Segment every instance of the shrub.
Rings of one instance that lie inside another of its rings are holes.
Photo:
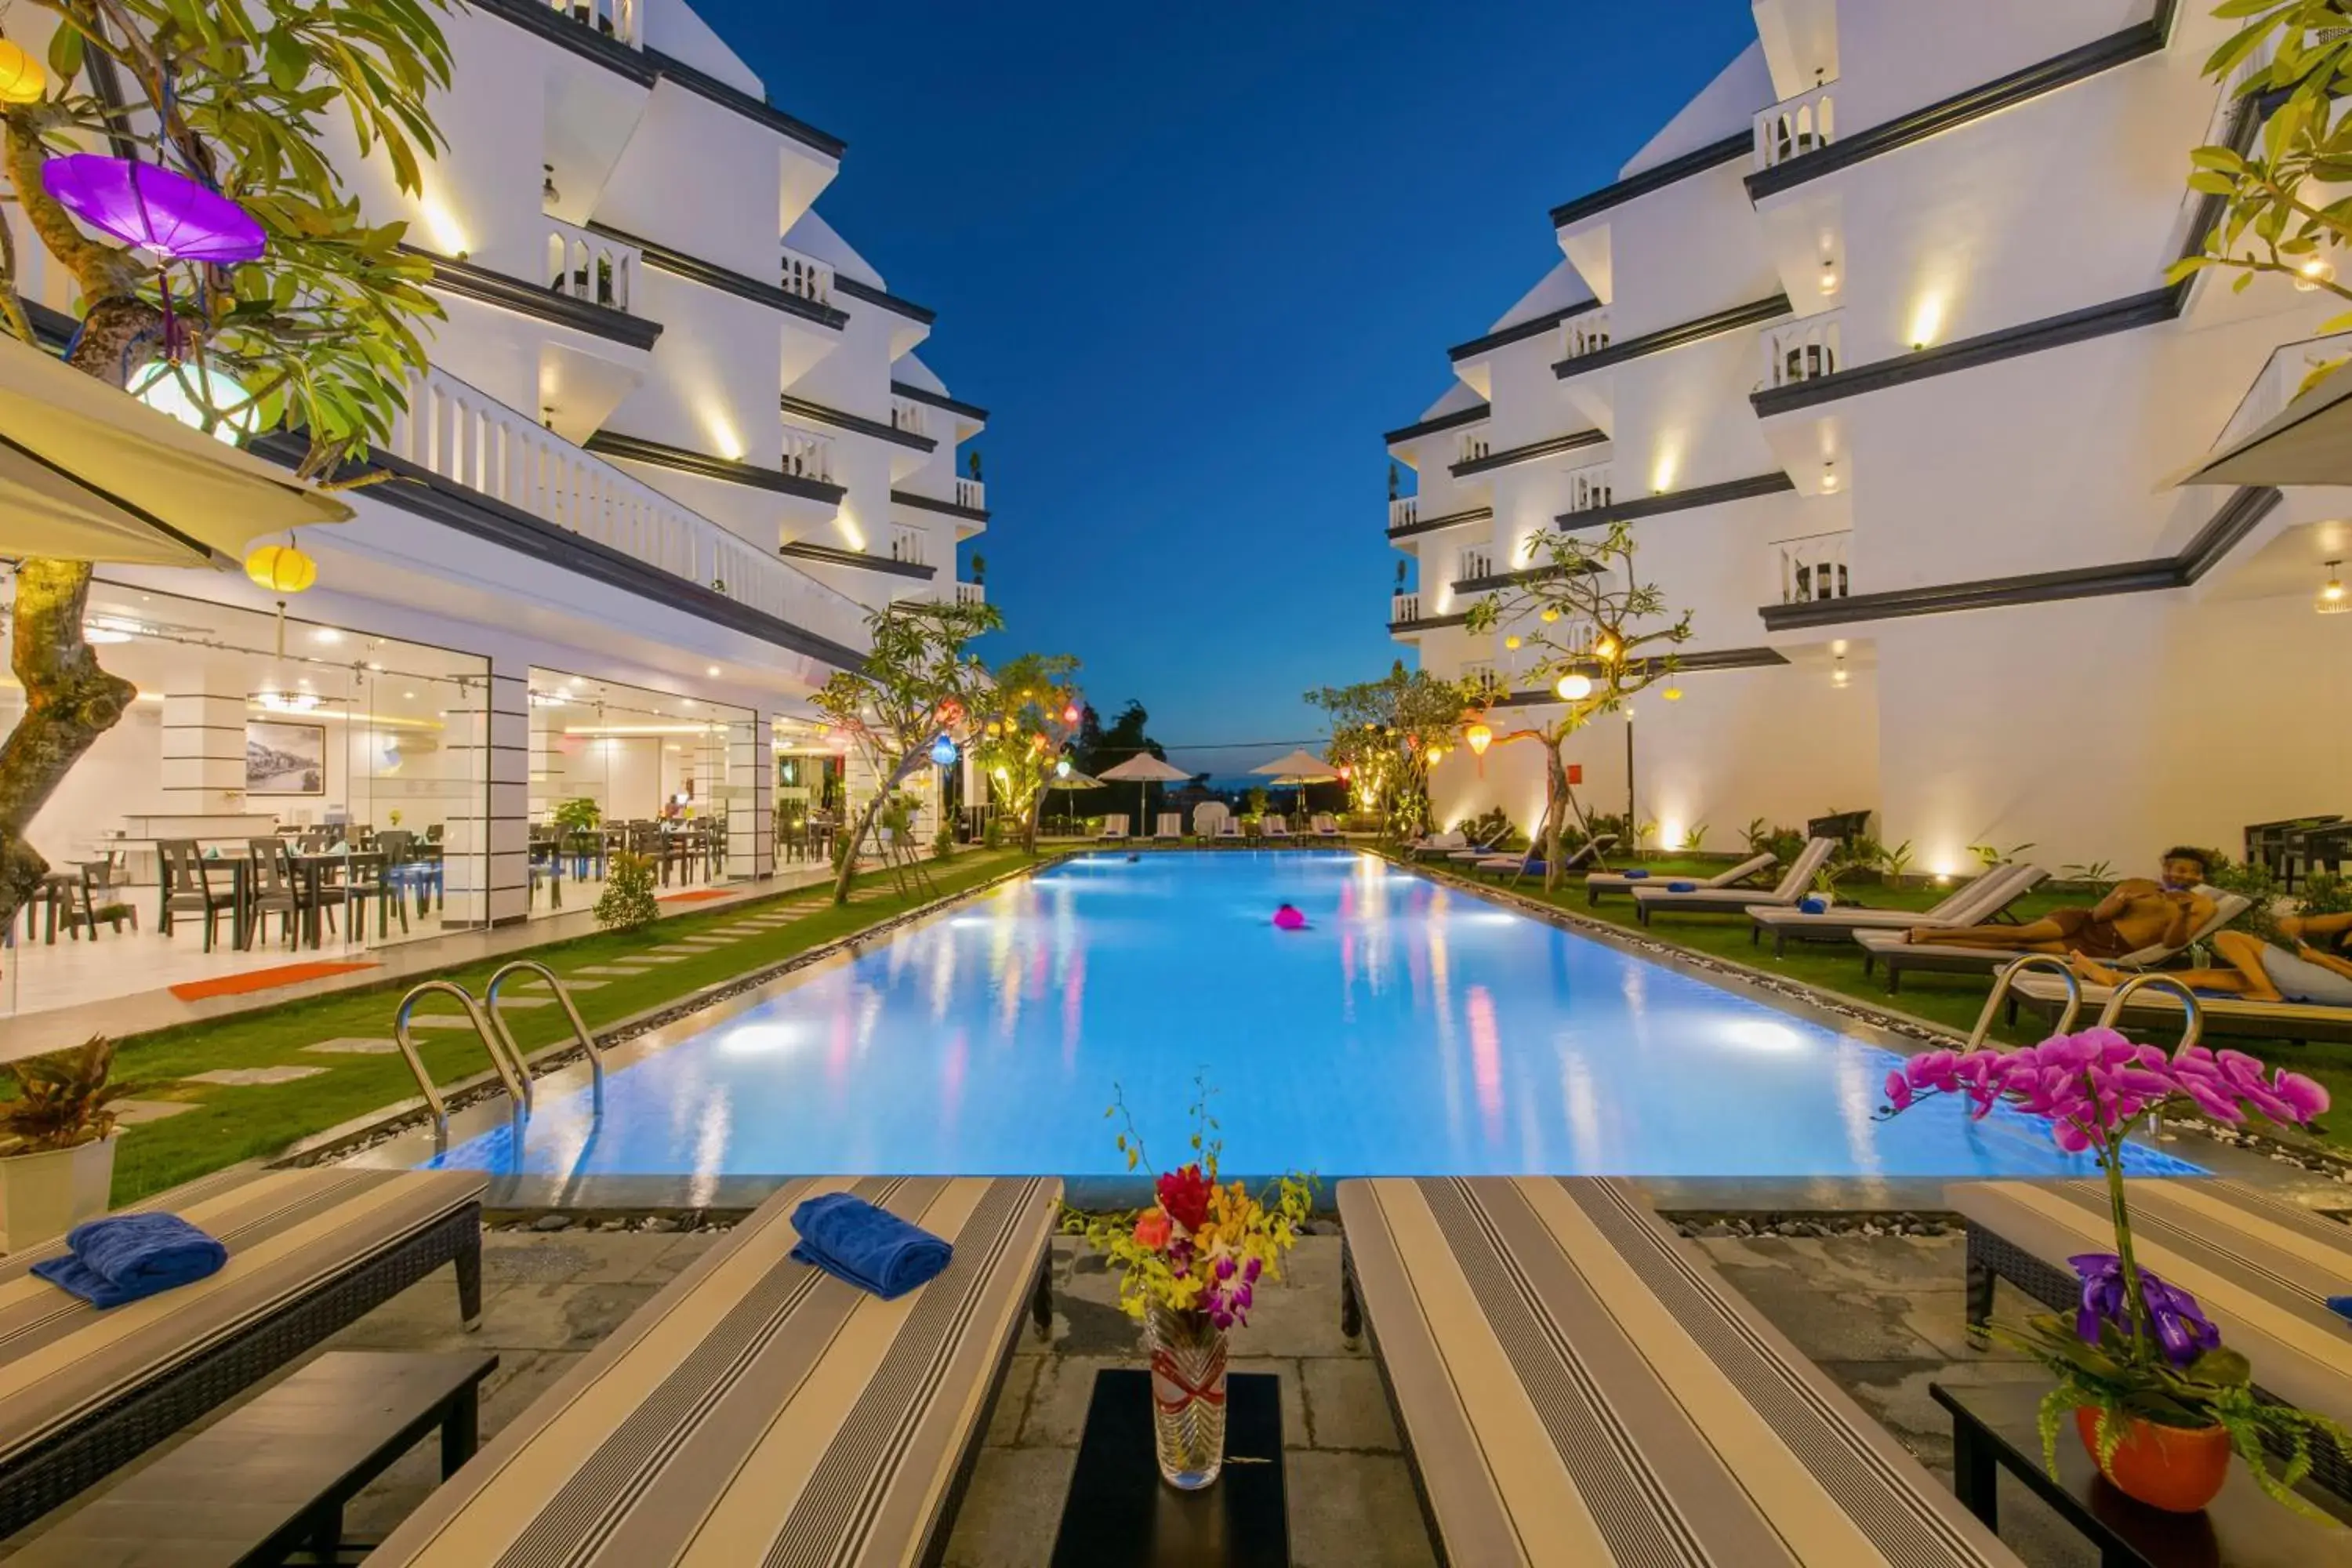
[[[555,806],[552,815],[555,825],[569,833],[595,829],[602,821],[602,809],[595,800],[585,796],[563,800]]]
[[[655,865],[650,856],[624,852],[612,857],[604,889],[593,910],[600,925],[611,931],[635,931],[652,923],[660,915],[655,892]]]
[[[110,1104],[132,1093],[133,1086],[110,1079],[115,1048],[110,1037],[95,1035],[80,1047],[25,1058],[5,1066],[17,1091],[15,1099],[0,1103],[0,1155],[27,1154],[68,1149],[105,1138],[114,1131],[117,1116]]]

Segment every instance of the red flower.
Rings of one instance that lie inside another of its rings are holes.
[[[1139,1217],[1132,1233],[1136,1243],[1148,1250],[1158,1251],[1167,1247],[1171,1236],[1171,1226],[1167,1215],[1157,1209],[1145,1210]]]
[[[1207,1218],[1212,1184],[1196,1163],[1160,1176],[1156,1187],[1161,1208],[1188,1236],[1198,1232]]]

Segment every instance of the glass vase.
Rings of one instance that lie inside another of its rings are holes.
[[[1226,1332],[1202,1313],[1154,1307],[1146,1319],[1146,1343],[1150,1353],[1157,1460],[1164,1480],[1178,1489],[1197,1490],[1215,1482],[1224,1463],[1228,1352]]]

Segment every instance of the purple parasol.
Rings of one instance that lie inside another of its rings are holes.
[[[43,184],[49,194],[76,216],[110,236],[169,260],[224,264],[253,260],[263,254],[267,240],[260,224],[236,202],[184,175],[159,165],[92,153],[74,153],[49,159],[42,167]]]

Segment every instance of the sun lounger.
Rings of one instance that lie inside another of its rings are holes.
[[[1343,1331],[1368,1324],[1444,1561],[1458,1564],[1738,1564],[1750,1568],[1893,1563],[1944,1568],[2018,1563],[1954,1496],[1718,1275],[1695,1244],[1678,1238],[1623,1182],[1578,1178],[1348,1180],[1338,1188],[1344,1237]]]
[[[1434,835],[1427,836],[1406,846],[1406,852],[1410,858],[1417,859],[1426,855],[1445,853],[1468,847],[1467,837],[1458,830],[1449,829]]]
[[[1287,827],[1286,817],[1280,814],[1265,814],[1261,820],[1260,835],[1265,839],[1288,841],[1295,837]]]
[[[2352,1330],[2325,1304],[2352,1279],[2352,1229],[2232,1181],[2150,1178],[2126,1181],[2137,1265],[2195,1297],[2230,1347],[2244,1353],[2256,1370],[2261,1394],[2352,1424]],[[2071,1312],[2080,1302],[2080,1279],[2065,1259],[2079,1254],[2114,1251],[2113,1231],[2105,1181],[1957,1183],[1947,1189],[1946,1204],[1967,1220],[1968,1319],[1981,1324],[1992,1311],[1995,1279],[2006,1279],[2049,1310]],[[2352,1496],[2352,1471],[2342,1454],[2326,1447],[2315,1453],[2315,1479],[2338,1495]]]
[[[1315,814],[1311,821],[1311,837],[1323,840],[1339,841],[1342,837],[1335,819],[1330,814]]]
[[[1178,812],[1164,812],[1158,815],[1152,837],[1154,842],[1181,842],[1183,837],[1181,814]]]
[[[1129,830],[1129,819],[1125,814],[1109,814],[1105,816],[1102,828],[1096,837],[1097,841],[1124,841],[1130,837]]]
[[[1875,965],[1884,965],[1888,993],[1899,993],[1901,974],[1907,970],[1990,974],[2022,954],[2024,950],[1982,947],[1964,944],[1909,942],[1906,931],[1864,931],[1853,933],[1853,940],[1864,947],[1865,973]],[[2189,944],[2205,940],[2243,913],[2251,904],[2245,897],[2202,885],[2198,889],[2216,903],[2215,914],[2179,949],[2152,944],[2112,962],[2110,967],[2142,968],[2158,966],[2176,957]]]
[[[1024,1178],[815,1179],[789,1183],[588,1353],[436,1491],[368,1559],[372,1568],[475,1568],[492,1563],[908,1563],[938,1560],[965,1470],[988,1422],[993,1393],[1028,1309],[1042,1309],[1059,1184]],[[950,1240],[954,1260],[938,1279],[888,1303],[791,1260],[793,1210],[807,1196],[845,1187]]]
[[[1660,911],[1725,913],[1740,913],[1758,906],[1773,905],[1793,907],[1811,890],[1815,874],[1838,847],[1838,840],[1826,837],[1813,837],[1772,889],[1762,890],[1698,886],[1686,892],[1676,892],[1663,879],[1654,879],[1633,890],[1639,921],[1646,926],[1653,915]]]
[[[486,1181],[479,1173],[381,1171],[335,1166],[257,1173],[226,1173],[156,1196],[136,1209],[176,1214],[217,1237],[229,1249],[227,1265],[205,1279],[104,1312],[28,1273],[32,1263],[63,1253],[62,1242],[22,1249],[0,1264],[0,1535],[16,1531],[248,1388],[446,1263],[456,1263],[460,1314],[469,1329],[480,1317],[480,1206]]]
[[[1512,830],[1507,827],[1481,843],[1444,852],[1444,858],[1457,865],[1465,865],[1496,856],[1499,852],[1496,847],[1507,837]]]
[[[2198,1000],[2205,1035],[2288,1040],[2301,1045],[2314,1041],[2352,1044],[2352,1007],[2288,1002],[2264,1002],[2241,996],[2200,994]],[[2184,1021],[2184,1008],[2178,993],[2151,985],[2126,996],[2119,1021],[2126,1027],[2154,1027],[2176,1037]],[[2011,980],[2010,1016],[2012,1022],[2021,1005],[2053,1020],[2063,1012],[2068,994],[2064,980],[2055,974],[2027,972]],[[2082,1018],[2095,1018],[2112,996],[2110,988],[2086,984],[2082,985]],[[2347,1277],[2346,1293],[2352,1293],[2352,1277]]]
[[[1228,812],[1218,819],[1213,837],[1221,840],[1244,840],[1245,837],[1239,817]]]
[[[1984,923],[2046,879],[2049,873],[2037,866],[2003,864],[1972,879],[1929,910],[1916,911],[1834,905],[1818,913],[1808,913],[1800,908],[1772,906],[1750,909],[1752,941],[1759,941],[1766,931],[1771,932],[1775,955],[1783,952],[1787,940],[1843,940],[1860,931],[1905,931],[1926,925],[1964,926]]]
[[[1586,878],[1585,884],[1589,906],[1596,906],[1604,891],[1624,891],[1673,879],[1695,881],[1701,889],[1732,888],[1768,872],[1777,863],[1774,856],[1761,852],[1704,879],[1696,878],[1630,877],[1623,873],[1597,872]]]
[[[1536,844],[1520,855],[1503,854],[1484,857],[1470,862],[1474,871],[1508,873],[1514,882],[1526,875],[1541,872],[1545,868],[1541,845]],[[1614,835],[1601,834],[1562,859],[1560,869],[1563,875],[1577,872],[1590,864],[1616,842]]]

